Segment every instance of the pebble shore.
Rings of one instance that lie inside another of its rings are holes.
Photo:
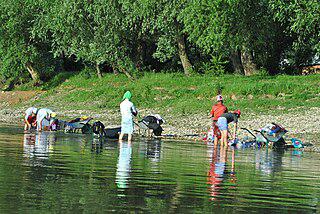
[[[303,150],[310,151],[320,152],[320,108],[303,109],[297,109],[290,111],[282,112],[280,111],[277,115],[273,115],[252,113],[249,114],[243,113],[239,121],[239,127],[247,128],[251,130],[258,129],[269,123],[274,122],[280,124],[285,127],[288,131],[286,138],[296,137],[302,140],[306,146]],[[192,140],[201,140],[201,136],[210,126],[211,122],[207,115],[199,114],[187,115],[175,115],[170,114],[166,115],[162,115],[166,122],[163,126],[164,130],[163,134],[166,136],[171,136],[179,139]],[[93,121],[101,121],[108,127],[115,127],[120,125],[120,113],[117,111],[105,111],[93,112],[82,110],[75,110],[73,111],[58,111],[58,115],[64,119],[70,119],[85,115],[88,116],[93,117]],[[15,109],[6,108],[0,110],[0,123],[5,124],[15,124],[23,126],[23,111]],[[152,113],[156,113],[149,110],[141,110],[139,114],[145,116]],[[243,133],[239,132],[240,137],[241,139]]]

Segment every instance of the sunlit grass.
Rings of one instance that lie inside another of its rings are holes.
[[[40,99],[34,102],[44,105],[47,102],[53,102],[60,108],[82,109],[84,110],[88,109],[92,110],[99,109],[113,109],[118,108],[120,102],[123,94],[126,90],[130,90],[133,95],[132,100],[138,108],[158,109],[164,111],[169,110],[175,112],[184,114],[197,113],[208,113],[216,95],[218,87],[222,89],[222,93],[225,98],[225,104],[232,109],[238,108],[256,112],[270,112],[278,110],[286,110],[298,107],[320,107],[320,75],[302,76],[289,76],[285,75],[273,76],[254,76],[250,77],[231,75],[226,75],[217,77],[209,76],[199,76],[186,77],[181,74],[146,73],[144,76],[134,81],[130,81],[123,75],[105,74],[103,78],[99,79],[95,77],[85,77],[81,74],[73,76],[63,75],[59,78],[58,77],[45,85],[43,89],[49,89]],[[62,81],[61,77],[68,78]],[[61,84],[57,84],[60,80]]]

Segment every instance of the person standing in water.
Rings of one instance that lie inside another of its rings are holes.
[[[216,124],[218,120],[219,117],[223,114],[228,112],[228,111],[227,107],[223,104],[223,97],[220,95],[219,94],[216,98],[217,102],[216,104],[212,106],[212,109],[210,113],[210,117],[212,118],[213,123],[212,123],[214,138],[214,142],[215,146],[217,144],[221,134],[219,133],[219,129],[217,125]]]
[[[132,135],[134,128],[133,120],[133,116],[137,116],[138,113],[132,102],[130,101],[132,96],[131,92],[129,91],[127,91],[123,96],[122,101],[120,105],[120,110],[122,119],[121,122],[121,132],[119,136],[119,138],[120,142],[123,138],[124,134],[128,134],[128,141],[130,142],[132,139]]]

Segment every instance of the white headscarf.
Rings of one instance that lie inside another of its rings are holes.
[[[155,117],[159,120],[162,120],[164,124],[165,122],[165,121],[159,114],[155,114],[154,117]]]

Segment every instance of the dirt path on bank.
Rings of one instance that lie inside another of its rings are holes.
[[[22,103],[32,99],[34,99],[40,94],[44,93],[44,91],[3,91],[1,92],[0,93],[0,105],[1,109],[4,108],[9,108],[13,106],[19,104],[17,103]]]

